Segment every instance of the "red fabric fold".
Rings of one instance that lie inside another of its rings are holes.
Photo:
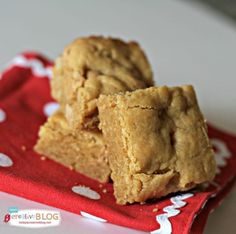
[[[70,170],[50,160],[41,160],[41,156],[32,151],[36,142],[39,128],[46,120],[47,115],[53,108],[54,101],[50,95],[49,78],[50,80],[52,62],[37,53],[24,53],[15,57],[6,69],[1,75],[0,82],[0,190],[6,192],[82,215],[90,214],[101,219],[98,220],[154,233],[189,233],[190,229],[196,233],[201,233],[203,229],[196,228],[196,223],[204,226],[209,212],[214,209],[232,187],[236,177],[236,137],[209,125],[209,135],[212,140],[215,149],[218,166],[218,173],[213,183],[206,185],[204,189],[196,189],[185,193],[173,194],[160,200],[142,205],[137,204],[122,206],[116,204],[111,183],[101,184],[76,172]],[[85,191],[85,195],[78,194],[81,190]]]

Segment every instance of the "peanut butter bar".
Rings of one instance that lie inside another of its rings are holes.
[[[170,88],[165,87],[155,87],[128,92],[124,94],[101,95],[98,100],[98,104],[100,124],[109,153],[109,163],[112,171],[111,176],[114,183],[114,193],[118,204],[122,204],[138,202],[143,202],[149,199],[161,197],[173,192],[188,190],[196,185],[206,181],[210,181],[214,178],[215,172],[215,161],[213,155],[213,151],[207,133],[207,128],[202,114],[199,108],[194,90],[192,86],[186,86]]]
[[[129,91],[141,88],[145,88],[153,85],[152,72],[148,61],[143,51],[136,42],[124,42],[118,39],[91,36],[93,37],[79,38],[66,47],[63,53],[56,61],[53,71],[53,77],[51,83],[53,97],[62,105],[66,117],[69,124],[73,130],[80,129],[92,129],[97,128],[99,121],[97,114],[97,99],[100,94],[108,94],[117,93],[123,91]]]
[[[108,161],[106,155],[106,149],[103,142],[103,138],[101,132],[93,131],[81,130],[76,133],[72,133],[64,116],[62,112],[58,111],[50,117],[49,117],[47,122],[40,128],[39,135],[39,139],[35,147],[35,151],[43,155],[83,174],[87,176],[97,180],[101,182],[108,182],[110,174],[110,169],[108,165]]]

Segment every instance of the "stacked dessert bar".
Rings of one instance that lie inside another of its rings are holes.
[[[195,92],[192,86],[188,85],[177,87],[154,87],[151,68],[149,63],[144,53],[137,43],[133,42],[127,43],[117,39],[100,37],[89,37],[76,40],[65,48],[64,52],[57,60],[54,67],[51,85],[52,95],[60,104],[60,110],[53,114],[44,125],[40,128],[38,141],[35,147],[36,151],[60,163],[101,182],[107,182],[112,179],[114,186],[114,193],[117,203],[123,205],[128,203],[143,202],[149,199],[161,197],[173,192],[188,190],[201,183],[212,180],[215,175],[215,161],[212,148],[207,133],[205,120],[199,108]]]
[[[52,96],[60,103],[60,110],[50,117],[46,123],[41,127],[39,134],[39,139],[35,147],[36,151],[66,166],[82,173],[101,182],[105,182],[109,181],[111,169],[108,165],[107,151],[102,132],[98,127],[99,121],[98,114],[97,101],[100,94],[109,94],[127,91],[131,91],[140,88],[145,88],[153,85],[152,73],[150,65],[144,53],[137,43],[133,42],[126,43],[117,39],[98,37],[88,37],[76,40],[66,47],[62,55],[56,61],[53,70],[53,77],[51,83]]]

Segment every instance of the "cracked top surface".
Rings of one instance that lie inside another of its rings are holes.
[[[89,124],[93,123],[92,117],[96,116],[96,100],[100,94],[110,94],[122,91],[128,91],[151,86],[153,83],[152,72],[148,61],[143,51],[136,42],[125,42],[118,39],[92,36],[94,37],[90,37],[77,39],[65,48],[63,53],[56,61],[53,71],[53,78],[51,82],[53,97],[65,106],[66,116],[74,128],[76,124],[85,126],[88,119]]]
[[[159,184],[168,178],[168,180],[174,179],[175,187],[169,190],[165,188],[160,188],[168,193],[191,187],[196,184],[213,179],[215,172],[215,163],[212,148],[207,135],[207,131],[205,122],[199,108],[194,90],[192,86],[186,86],[170,88],[165,87],[153,87],[115,95],[101,95],[98,102],[100,125],[109,148],[112,152],[110,165],[112,170],[114,183],[119,187],[122,174],[126,176],[126,180],[136,180],[145,184],[151,184],[157,179]],[[153,194],[154,188],[149,188],[150,194],[146,194],[147,198],[158,196]],[[134,193],[133,189],[129,192],[135,196],[142,192],[142,188]],[[126,196],[121,202],[128,201]],[[139,201],[136,196],[136,201]],[[169,186],[167,182],[165,185]]]

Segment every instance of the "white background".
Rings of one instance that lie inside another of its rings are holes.
[[[0,1],[0,69],[3,69],[5,64],[18,53],[27,50],[39,51],[53,59],[61,52],[64,46],[79,36],[95,34],[115,36],[130,40],[137,40],[145,50],[152,64],[155,76],[156,83],[160,85],[170,85],[193,84],[196,89],[201,107],[208,120],[215,125],[228,131],[236,133],[236,91],[236,24],[226,19],[202,5],[194,4],[190,1],[164,0],[154,1],[156,0],[142,1],[135,0],[117,1],[113,0],[89,1],[48,1],[44,0],[38,1]],[[34,233],[109,233],[142,233],[136,231],[108,224],[97,223],[67,212],[62,211],[62,224],[58,227],[34,230]],[[236,191],[235,188],[222,205],[210,217],[205,233],[212,233],[216,234],[223,233],[236,233],[235,219],[236,215]],[[1,221],[9,206],[17,206],[21,209],[42,208],[46,206],[9,195],[0,192],[0,233],[31,233],[32,230],[6,226]]]

